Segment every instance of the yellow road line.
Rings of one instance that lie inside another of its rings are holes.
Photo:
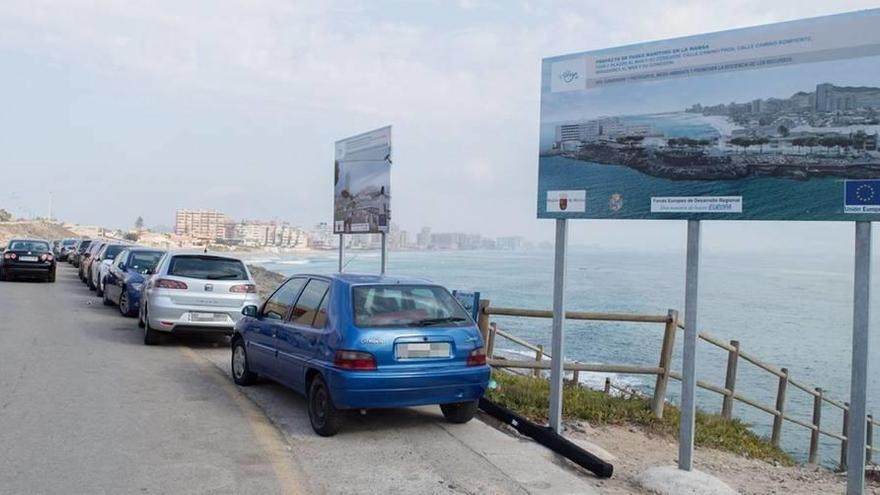
[[[284,494],[294,495],[309,493],[303,488],[302,477],[295,465],[286,441],[266,416],[247,396],[242,393],[226,374],[211,362],[188,347],[181,347],[182,352],[193,362],[209,371],[208,375],[235,403],[247,420],[262,450],[268,457]]]

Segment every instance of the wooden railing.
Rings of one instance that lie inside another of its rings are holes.
[[[699,339],[728,353],[724,386],[719,386],[698,379],[697,387],[722,395],[721,416],[727,419],[732,418],[734,402],[741,402],[772,416],[771,443],[778,448],[781,439],[783,422],[787,421],[810,431],[808,462],[817,463],[820,434],[841,441],[839,465],[845,469],[847,450],[847,430],[849,422],[849,405],[829,397],[825,391],[793,379],[787,369],[773,366],[748,352],[743,351],[738,341],[726,342],[705,332],[698,332]],[[685,328],[676,310],[669,309],[666,315],[650,315],[588,312],[566,312],[566,319],[572,320],[664,324],[664,333],[657,367],[622,364],[596,364],[573,362],[565,362],[562,369],[572,372],[572,383],[579,384],[580,371],[646,375],[656,375],[656,382],[650,399],[653,415],[662,419],[670,379],[681,380],[681,375],[671,369],[676,333]],[[491,316],[538,318],[552,318],[552,311],[493,307],[488,300],[481,300],[478,322],[486,344],[490,365],[498,368],[531,370],[538,377],[542,370],[550,369],[550,354],[545,351],[543,346],[530,343],[505,331],[491,320]],[[777,378],[775,405],[767,405],[736,391],[737,370],[742,359]],[[810,421],[803,420],[786,413],[785,408],[790,387],[806,393],[813,398],[812,417]],[[494,355],[498,337],[536,353],[534,360],[521,360],[503,359]],[[843,415],[843,427],[840,434],[822,428],[822,413],[824,404],[840,410]],[[880,452],[873,444],[873,427],[880,424],[868,414],[866,461],[871,464],[873,452]],[[614,386],[606,379],[605,392],[609,393]]]

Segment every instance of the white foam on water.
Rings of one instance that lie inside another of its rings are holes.
[[[635,376],[616,373],[596,372],[580,371],[578,382],[583,385],[591,389],[598,390],[604,390],[605,378],[609,378],[614,386],[622,388],[637,390],[646,385],[642,378]],[[527,357],[530,361],[535,359],[535,352],[527,350],[516,349],[496,348],[494,352],[499,355],[512,358]],[[542,375],[548,375],[549,371],[543,370]],[[605,364],[603,363],[588,363],[591,364]]]

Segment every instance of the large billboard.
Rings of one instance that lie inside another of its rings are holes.
[[[797,220],[880,220],[880,8],[864,11],[547,58],[542,65],[538,213],[539,218]]]
[[[390,208],[391,146],[391,127],[389,126],[341,140],[335,143],[334,180],[334,233],[373,233],[388,232],[391,212]]]

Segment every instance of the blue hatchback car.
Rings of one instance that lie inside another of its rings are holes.
[[[242,311],[245,316],[236,325],[231,343],[233,380],[240,385],[251,385],[260,374],[306,395],[311,426],[320,436],[331,436],[339,431],[346,409],[392,408],[438,404],[447,420],[456,423],[468,422],[476,414],[479,400],[487,388],[490,373],[480,332],[470,316],[444,287],[421,280],[372,275],[337,274],[333,275],[296,275],[286,280],[261,307],[247,306]]]
[[[120,252],[108,270],[103,283],[104,284],[103,301],[105,305],[117,305],[121,314],[127,317],[137,316],[146,277],[153,272],[165,251],[155,249],[132,247]]]

